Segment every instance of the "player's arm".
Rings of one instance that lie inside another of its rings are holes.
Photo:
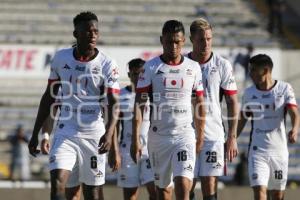
[[[228,158],[230,162],[236,157],[238,153],[237,142],[237,134],[238,114],[238,103],[237,94],[233,94],[227,95],[225,93],[225,98],[227,106],[228,124],[228,137],[226,142],[227,154],[227,158]]]
[[[242,132],[248,120],[247,113],[243,111],[240,111],[238,123],[237,132],[237,137],[239,137],[239,136]]]
[[[99,142],[99,153],[101,154],[105,153],[110,150],[113,140],[113,136],[115,132],[115,128],[118,120],[119,112],[119,97],[118,92],[109,92],[107,95],[108,104],[107,107],[107,118],[106,129],[105,133],[101,138]]]
[[[54,119],[56,115],[58,109],[57,106],[54,106],[53,109],[53,117],[51,112],[50,114],[47,118],[43,124],[42,129],[42,135],[41,148],[41,152],[44,154],[49,154],[50,148],[50,135],[52,132],[53,127],[54,123]]]
[[[131,148],[130,150],[131,156],[134,162],[137,163],[138,158],[141,156],[141,151],[140,136],[140,132],[141,126],[143,119],[143,111],[148,98],[148,95],[144,93],[136,93],[134,109],[133,117],[132,122],[132,139]]]
[[[36,156],[37,153],[39,153],[39,150],[37,150],[38,142],[38,135],[40,130],[50,113],[51,106],[55,101],[55,97],[58,91],[60,85],[55,83],[51,81],[51,82],[48,83],[46,90],[43,95],[41,99],[39,107],[38,112],[33,130],[33,132],[30,141],[28,145],[29,151],[31,155]],[[52,90],[54,95],[51,94],[51,88],[53,88],[53,90]]]
[[[204,140],[204,135],[205,119],[205,115],[206,115],[204,99],[203,95],[196,95],[193,99],[192,101],[194,110],[194,118],[195,128],[197,133],[196,148],[196,153],[198,154],[201,150],[203,146]]]
[[[294,143],[297,141],[299,127],[299,123],[300,117],[299,119],[299,114],[297,106],[288,106],[288,112],[291,118],[292,129],[290,130],[288,134],[288,138],[289,142],[293,144]]]

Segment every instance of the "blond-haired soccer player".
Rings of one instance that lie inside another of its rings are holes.
[[[230,161],[237,156],[237,149],[236,134],[238,109],[237,88],[231,65],[229,61],[212,51],[212,44],[213,38],[211,25],[204,18],[199,18],[190,24],[190,39],[194,49],[187,55],[191,59],[198,62],[202,71],[203,79],[204,94],[206,105],[206,120],[204,132],[204,143],[201,151],[197,156],[195,171],[195,177],[200,177],[202,188],[203,200],[213,200],[217,199],[217,180],[218,176],[222,176],[225,168],[224,159],[224,153],[226,153],[226,158]],[[227,104],[228,116],[228,134],[226,144],[226,152],[224,150],[225,134],[221,114],[221,100],[224,95]],[[193,196],[193,191],[190,195]]]
[[[250,184],[253,189],[255,200],[267,200],[267,190],[268,190],[272,200],[284,200],[284,192],[287,180],[288,172],[288,160],[289,156],[287,144],[287,140],[285,126],[285,120],[286,112],[290,115],[292,128],[288,133],[288,140],[291,144],[296,142],[299,129],[299,115],[295,95],[290,84],[283,81],[272,79],[272,73],[273,63],[270,57],[264,54],[259,54],[250,58],[250,76],[254,84],[245,90],[243,97],[243,102],[238,125],[238,136],[241,132],[249,118],[252,123],[252,127],[250,135],[251,138],[249,147],[248,158],[248,168]]]

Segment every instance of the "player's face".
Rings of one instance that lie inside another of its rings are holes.
[[[163,47],[163,51],[164,55],[168,57],[169,59],[173,60],[181,56],[181,50],[185,42],[185,38],[183,33],[181,32],[177,32],[179,33],[167,33],[161,36],[160,40]]]
[[[266,75],[268,72],[268,68],[257,67],[250,65],[249,70],[249,74],[251,78],[252,79],[254,84],[257,85],[261,84],[266,81]]]
[[[98,22],[95,20],[91,20],[89,21],[83,22],[76,26],[74,34],[77,40],[77,44],[81,47],[89,49],[93,49],[96,47],[97,41],[99,37]]]
[[[193,45],[193,49],[200,53],[201,54],[206,55],[211,54],[212,48],[212,30],[210,29],[208,29],[204,31],[198,31],[192,36],[191,37],[191,41]]]
[[[143,67],[139,67],[141,68],[134,68],[130,70],[128,74],[131,82],[133,83],[136,88],[138,80],[139,74],[143,71]]]

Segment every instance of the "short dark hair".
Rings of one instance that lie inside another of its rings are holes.
[[[145,63],[145,61],[144,60],[139,58],[134,58],[136,59],[133,59],[128,62],[128,66],[129,70],[136,69],[143,67],[143,66]]]
[[[182,22],[181,22],[177,20],[169,20],[165,22],[162,29],[162,35],[163,35],[167,33],[174,33],[183,32],[181,33],[185,34],[185,30],[183,25]]]
[[[267,55],[265,54],[259,54],[257,55],[256,55],[250,58],[249,62],[251,66],[256,67],[267,67],[271,69],[272,71],[273,65],[272,59]]]
[[[73,20],[73,23],[74,27],[75,27],[81,23],[82,22],[84,22],[94,20],[98,21],[98,18],[93,12],[87,11],[86,12],[82,12],[75,16]]]

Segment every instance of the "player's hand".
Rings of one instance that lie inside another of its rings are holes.
[[[199,140],[197,137],[196,142],[196,154],[199,154],[203,147],[204,143],[204,139],[203,138],[199,138]]]
[[[112,134],[106,133],[100,138],[98,148],[99,146],[98,152],[99,154],[103,154],[109,151],[112,145]]]
[[[111,150],[109,152],[108,159],[108,163],[113,172],[118,170],[121,166],[121,157],[119,151]]]
[[[237,141],[236,137],[231,137],[229,136],[226,142],[226,156],[229,161],[232,162],[235,157],[237,157],[238,154]]]
[[[296,143],[298,136],[298,132],[296,131],[293,130],[289,131],[288,135],[288,139],[289,143],[293,144]]]
[[[130,149],[131,158],[132,158],[135,163],[137,163],[137,162],[140,158],[142,153],[141,146],[139,142],[135,142],[137,143],[132,143]]]
[[[28,146],[29,152],[32,156],[36,157],[36,155],[40,153],[40,150],[37,149],[38,143],[38,136],[34,137],[35,136],[32,136],[29,142]]]
[[[49,154],[50,148],[50,144],[49,140],[45,139],[44,138],[41,142],[41,150],[42,154],[46,154],[45,155]]]

